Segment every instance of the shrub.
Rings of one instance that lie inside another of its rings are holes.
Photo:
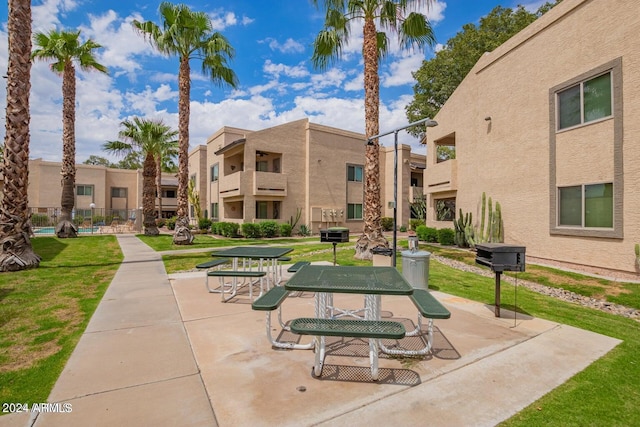
[[[155,220],[156,226],[160,228],[165,226],[166,223],[166,219],[164,218],[156,218]]]
[[[263,221],[258,224],[260,228],[262,236],[266,238],[270,238],[275,237],[277,236],[280,228],[277,222],[275,221]]]
[[[212,223],[210,219],[206,218],[200,218],[198,221],[198,229],[203,230],[208,230],[211,226]]]
[[[242,233],[245,238],[258,238],[262,237],[261,229],[259,225],[260,224],[250,223],[243,223],[242,226]]]
[[[311,234],[311,230],[307,225],[303,224],[299,226],[299,234],[302,236],[310,236]]]
[[[240,227],[240,225],[236,223],[226,222],[221,222],[220,229],[220,234],[226,237],[237,237],[238,235],[238,231]]]
[[[437,243],[438,241],[438,231],[436,228],[430,227],[426,227],[426,236],[425,241],[431,243]]]
[[[284,223],[280,224],[280,235],[284,237],[291,237],[292,233],[292,225],[288,223]]]
[[[423,225],[419,225],[415,230],[419,240],[426,241],[427,241],[427,227]]]
[[[403,226],[400,227],[400,232],[405,232],[407,231],[407,227],[403,225]]]
[[[442,245],[448,245],[446,246],[454,245],[454,230],[450,228],[444,228],[438,230],[438,242]]]
[[[175,230],[175,226],[177,219],[177,217],[175,216],[166,220],[166,225],[169,230]]]
[[[425,221],[421,219],[410,219],[409,222],[409,227],[410,229],[415,231],[417,228],[417,227],[421,225],[425,225]]]
[[[383,230],[386,231],[392,231],[393,229],[393,218],[389,217],[382,217],[381,220],[381,225]]]

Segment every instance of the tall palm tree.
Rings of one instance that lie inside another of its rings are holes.
[[[379,83],[378,62],[388,53],[389,41],[387,34],[379,29],[388,30],[397,34],[402,48],[432,46],[435,42],[433,30],[425,15],[415,11],[424,5],[429,6],[433,0],[312,0],[315,6],[322,5],[326,13],[324,27],[317,36],[314,42],[313,63],[318,69],[326,69],[341,57],[343,46],[348,43],[351,32],[351,24],[355,22],[363,23],[363,47],[365,106],[365,134],[367,139],[379,134]],[[380,246],[388,247],[388,243],[382,234],[379,168],[379,143],[376,138],[365,150],[365,171],[364,230],[356,244],[356,258],[371,259],[371,249]]]
[[[0,271],[18,271],[39,266],[40,257],[34,253],[30,241],[31,227],[28,208],[28,168],[30,135],[29,130],[30,115],[29,106],[31,56],[31,0],[8,0],[8,68],[6,77],[7,85],[6,122],[2,171],[4,175],[3,195],[0,205]]]
[[[76,90],[76,75],[74,63],[78,64],[82,70],[96,70],[103,73],[107,73],[107,67],[97,62],[93,51],[101,46],[90,39],[83,43],[80,42],[80,32],[52,30],[47,34],[41,32],[35,33],[34,40],[37,47],[32,54],[33,58],[45,61],[51,61],[51,70],[57,74],[62,75],[63,114],[63,148],[61,173],[62,177],[61,216],[56,228],[56,235],[61,238],[72,237],[77,237],[77,228],[71,220],[72,213],[75,202],[75,112]]]
[[[141,22],[135,20],[132,25],[141,34],[159,51],[165,54],[178,56],[180,61],[178,78],[179,90],[179,103],[178,107],[179,123],[178,183],[177,206],[177,218],[174,239],[174,244],[190,244],[194,239],[188,228],[188,166],[190,99],[190,59],[199,59],[202,63],[202,72],[210,78],[212,82],[221,85],[226,84],[235,88],[237,84],[237,78],[232,69],[227,66],[227,62],[234,57],[234,50],[225,37],[218,32],[214,32],[210,18],[205,13],[193,11],[186,5],[177,5],[167,2],[162,2],[159,7],[162,23],[162,28],[151,21]]]
[[[155,202],[156,158],[166,152],[172,147],[177,147],[176,137],[179,133],[160,121],[156,121],[136,117],[131,120],[125,120],[120,124],[124,129],[119,132],[119,136],[123,141],[109,141],[103,145],[103,149],[109,152],[126,155],[133,152],[139,152],[144,156],[143,170],[143,223],[145,235],[158,235],[159,231],[155,221]]]

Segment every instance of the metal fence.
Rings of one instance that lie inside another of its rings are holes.
[[[106,231],[140,231],[142,222],[141,219],[142,212],[138,209],[126,210],[116,210],[100,208],[95,208],[91,209],[74,209],[72,212],[72,222],[77,226],[80,233],[90,233]],[[54,234],[56,225],[60,217],[61,211],[60,207],[31,207],[30,209],[32,227],[35,234]]]

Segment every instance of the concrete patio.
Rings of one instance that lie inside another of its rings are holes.
[[[434,291],[434,295],[452,312],[451,319],[436,321],[433,355],[420,360],[380,357],[380,380],[371,382],[366,342],[356,339],[333,340],[321,380],[311,376],[314,353],[309,350],[274,350],[265,335],[265,313],[252,311],[248,297],[241,294],[229,303],[220,303],[220,295],[206,292],[203,272],[166,275],[160,256],[131,234],[117,236],[126,257],[53,390],[48,402],[72,403],[72,413],[15,414],[0,417],[0,426],[239,426],[380,425],[491,426],[504,421],[592,363],[620,343],[616,339],[520,314],[514,320],[513,313],[503,309],[501,318],[494,317],[493,307]],[[383,297],[383,316],[410,324],[416,321],[416,311],[408,297]],[[288,298],[283,305],[284,319],[313,314],[313,295],[305,294]],[[362,306],[362,296],[339,295],[335,305],[350,307]],[[274,336],[281,334],[283,339],[298,339],[280,329],[274,316]],[[418,338],[405,338],[399,343],[410,347],[419,345]]]

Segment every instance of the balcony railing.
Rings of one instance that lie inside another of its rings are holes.
[[[255,171],[253,177],[253,196],[280,196],[284,197],[287,196],[287,175],[279,173],[261,172]]]
[[[426,187],[425,192],[428,193],[433,193],[457,190],[457,159],[451,159],[428,167],[425,174]]]

